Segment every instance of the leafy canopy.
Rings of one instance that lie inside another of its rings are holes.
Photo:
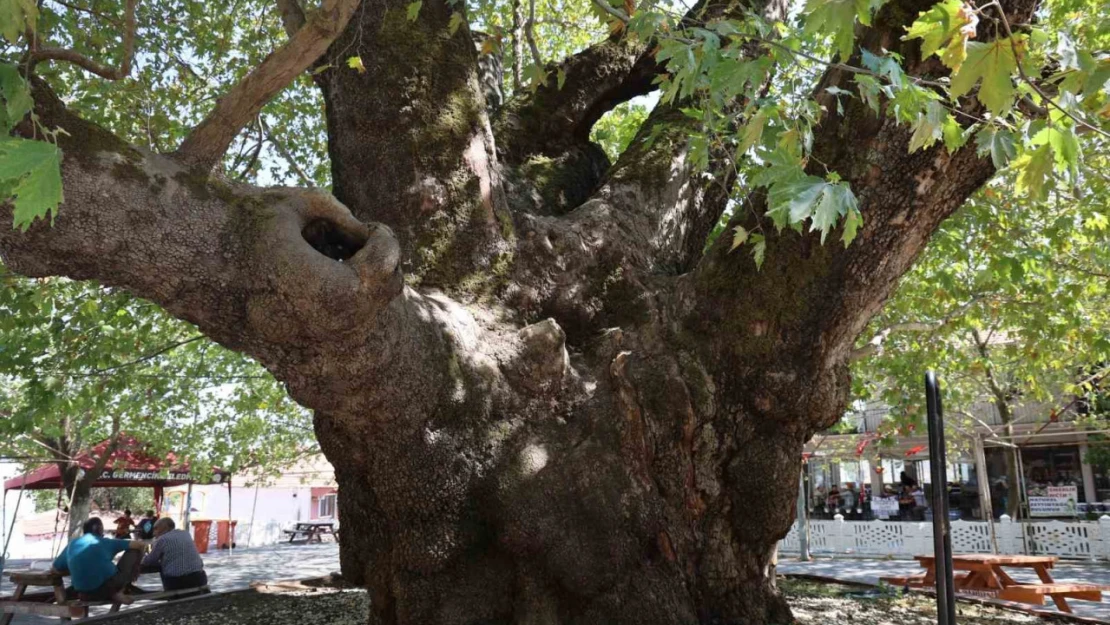
[[[1024,405],[1041,422],[1063,412],[1075,397],[1084,397],[1110,382],[1110,222],[1110,178],[1100,174],[1088,175],[1081,191],[1056,182],[1040,200],[1016,197],[1006,191],[1022,173],[1011,171],[980,192],[935,234],[918,265],[910,272],[861,340],[863,357],[853,366],[857,398],[878,400],[892,407],[890,435],[922,422],[921,375],[926,368],[941,372],[945,389],[946,413],[970,429],[976,424],[969,416],[986,405],[1006,402],[1011,412]],[[1101,151],[1087,155],[1092,164],[1110,165],[1110,154]]]

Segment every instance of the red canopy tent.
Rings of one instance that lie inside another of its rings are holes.
[[[180,463],[172,452],[160,458],[149,454],[146,445],[131,437],[123,436],[105,464],[105,468],[92,487],[153,487],[155,492],[155,506],[160,512],[164,488],[191,483],[217,484],[230,483],[230,474],[215,468],[208,479],[199,479],[191,474],[188,464]],[[62,471],[58,463],[51,463],[5,481],[4,491],[19,489],[30,490],[59,489],[63,487]],[[91,451],[73,459],[81,468],[87,470],[94,467],[97,459],[106,453],[110,443],[106,440],[93,447]]]

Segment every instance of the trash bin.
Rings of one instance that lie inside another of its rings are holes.
[[[225,520],[217,520],[217,545],[219,549],[236,548],[235,535],[235,528],[237,524],[237,520]]]
[[[212,520],[193,520],[191,523],[193,527],[193,536],[195,545],[199,554],[203,554],[207,553],[209,544],[209,534],[212,524]]]

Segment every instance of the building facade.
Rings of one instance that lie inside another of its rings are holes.
[[[948,418],[946,428],[950,516],[954,519],[984,520],[989,513],[995,520],[1012,508],[1011,497],[1018,500],[1017,518],[1095,518],[1110,510],[1110,476],[1089,451],[1109,444],[1107,433],[1079,425],[1075,409],[1057,416],[1048,405],[1026,405],[1015,408],[1010,428],[1004,426],[994,405],[984,401],[963,418]],[[806,445],[806,503],[812,518],[833,518],[837,513],[850,520],[898,520],[921,521],[932,517],[929,508],[932,484],[926,432],[907,432],[887,442],[877,435],[888,410],[882,405],[868,405],[848,417],[856,432],[848,434],[818,434]],[[1009,456],[1018,468],[1016,485],[1006,471]]]

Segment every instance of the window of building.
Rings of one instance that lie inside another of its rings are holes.
[[[318,514],[319,518],[334,518],[336,511],[336,504],[337,496],[334,494],[330,494],[319,497]]]

